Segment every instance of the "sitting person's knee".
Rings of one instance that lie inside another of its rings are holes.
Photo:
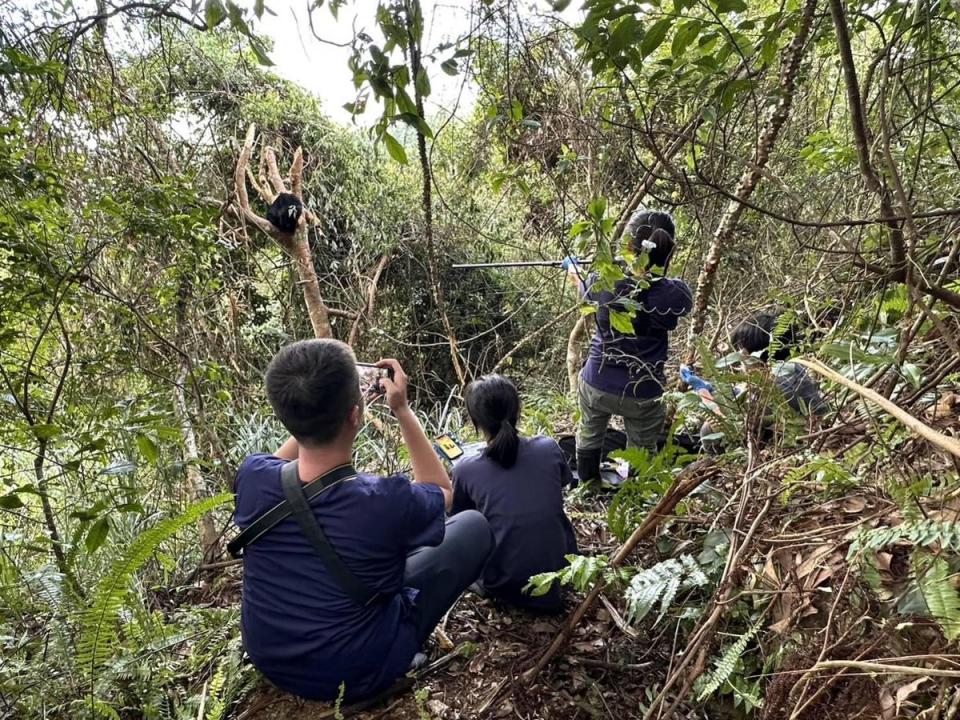
[[[493,542],[492,532],[485,516],[479,511],[471,509],[460,512],[450,518],[450,525],[456,527],[456,532],[459,538],[467,548],[474,550],[485,558],[492,548]]]

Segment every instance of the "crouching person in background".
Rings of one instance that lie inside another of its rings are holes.
[[[488,521],[495,540],[495,547],[476,590],[504,602],[537,612],[552,613],[562,610],[560,587],[556,582],[546,595],[532,596],[522,591],[532,575],[559,570],[566,566],[565,554],[577,553],[576,538],[563,507],[563,486],[572,483],[572,474],[559,445],[551,438],[540,436],[527,438],[519,436],[520,399],[513,382],[499,375],[490,375],[470,383],[465,392],[466,409],[474,425],[488,442],[484,453],[458,463],[453,470],[454,483],[453,512],[478,509]]]
[[[796,350],[795,328],[788,326],[777,333],[779,315],[772,312],[761,312],[750,316],[736,327],[731,336],[732,348],[743,356],[745,363],[768,364],[771,379],[789,407],[801,417],[820,417],[830,409],[823,396],[817,383],[802,366],[789,360]],[[701,427],[701,439],[703,450],[712,454],[723,452],[725,444],[723,439],[715,438],[717,422],[708,419]],[[773,435],[772,422],[769,418],[764,418],[760,433],[762,442],[769,441]],[[736,388],[733,396],[739,399],[743,396],[744,388]]]
[[[351,467],[354,441],[362,425],[364,404],[354,354],[348,346],[335,340],[308,340],[284,347],[272,360],[266,374],[266,392],[276,415],[292,436],[274,455],[258,454],[246,458],[236,475],[236,522],[245,538],[241,626],[245,648],[255,666],[279,688],[308,699],[353,701],[376,694],[405,674],[428,636],[465,588],[478,578],[493,545],[488,523],[479,512],[465,512],[444,520],[453,496],[450,480],[407,402],[407,377],[395,359],[379,361],[378,366],[392,370],[392,379],[380,379],[381,389],[398,422],[412,462],[414,482],[402,475],[380,477],[357,472]],[[263,531],[263,517],[286,499],[293,512]]]

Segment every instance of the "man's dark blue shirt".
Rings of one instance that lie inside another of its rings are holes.
[[[410,483],[406,476],[377,477],[362,474],[329,488],[312,501],[313,512],[339,557],[362,583],[390,598],[361,608],[342,591],[291,516],[245,549],[241,621],[244,645],[255,666],[279,688],[305,698],[331,700],[337,697],[342,682],[346,700],[374,694],[404,674],[418,649],[412,610],[417,592],[402,585],[407,554],[417,547],[440,545],[445,530],[444,499],[439,487]],[[286,461],[264,453],[248,457],[239,468],[235,483],[236,500],[235,523],[242,529],[284,499],[279,473]]]

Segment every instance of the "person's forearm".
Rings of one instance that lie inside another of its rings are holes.
[[[409,451],[413,469],[414,480],[419,483],[435,485],[448,492],[452,492],[452,485],[448,475],[442,463],[434,451],[432,445],[423,430],[418,419],[411,409],[407,406],[397,411],[396,416],[400,426],[403,439]]]
[[[294,460],[298,459],[299,453],[299,446],[297,440],[291,436],[283,444],[274,454],[276,457],[287,460]]]

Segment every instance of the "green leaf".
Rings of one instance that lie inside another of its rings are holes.
[[[250,46],[254,53],[259,63],[264,66],[270,66],[274,65],[273,61],[267,56],[265,49],[257,38],[251,37],[250,40]]]
[[[139,453],[148,463],[155,464],[159,458],[159,451],[153,440],[147,435],[141,433],[137,435],[136,441]]]
[[[640,47],[642,57],[646,57],[653,53],[663,42],[673,22],[671,18],[664,18],[653,25],[645,34]]]
[[[441,63],[441,70],[446,74],[450,76],[455,76],[459,74],[459,66],[456,60],[451,58]]]
[[[395,118],[404,122],[412,127],[425,137],[429,139],[433,137],[432,131],[428,124],[418,115],[414,113],[401,113]]]
[[[11,493],[0,497],[0,509],[12,510],[24,507],[24,503],[17,494]]]
[[[415,85],[416,92],[423,98],[425,98],[429,96],[431,92],[431,86],[429,78],[424,68],[420,68],[416,76]]]
[[[416,115],[417,112],[415,104],[406,91],[402,86],[397,85],[395,91],[395,97],[398,109],[403,113],[406,114]]]
[[[55,424],[48,424],[44,423],[31,426],[31,429],[36,437],[40,440],[49,440],[61,433],[61,430],[59,426]]]
[[[636,19],[632,14],[627,14],[610,23],[609,30],[608,52],[611,57],[616,57],[623,53],[626,48],[635,44],[642,35],[642,29]]]
[[[938,621],[948,641],[952,641],[960,637],[960,595],[951,581],[952,574],[946,560],[938,556],[914,550],[912,562],[918,585],[931,615]]]
[[[715,0],[715,4],[718,12],[722,13],[735,12],[742,12],[747,10],[747,4],[742,0]]]
[[[384,143],[389,154],[395,161],[401,164],[407,164],[408,161],[406,151],[399,141],[387,132],[384,131],[383,138]]]
[[[230,20],[231,26],[235,29],[248,37],[252,37],[250,30],[244,18],[242,9],[234,2],[228,0],[227,5],[227,9]]]
[[[590,201],[588,205],[587,212],[588,216],[597,222],[601,222],[606,212],[607,206],[607,201],[605,197],[597,197]]]
[[[91,682],[97,668],[109,660],[119,638],[117,627],[131,581],[136,573],[153,555],[162,543],[184,528],[194,523],[211,510],[232,500],[233,493],[225,493],[193,504],[179,517],[164,519],[142,533],[117,557],[92,594],[89,606],[81,615],[79,637],[76,648],[76,665],[89,672]]]
[[[910,363],[905,363],[902,367],[902,371],[904,375],[913,387],[919,389],[922,379],[922,371],[917,365]]]
[[[564,11],[570,4],[572,0],[549,0],[550,5],[554,11],[559,13]]]
[[[264,0],[256,0],[253,11],[257,18],[261,19],[264,13],[265,9]]]
[[[90,529],[87,534],[85,540],[85,545],[88,553],[94,553],[104,542],[110,530],[110,525],[108,517],[101,517]]]
[[[609,313],[611,327],[622,334],[629,335],[634,335],[635,333],[631,316],[627,313],[611,309]]]
[[[715,667],[704,677],[698,699],[701,702],[714,693],[721,687],[733,673],[741,656],[749,643],[758,632],[763,623],[757,622],[735,641],[716,662]]]
[[[206,0],[205,11],[205,22],[208,30],[214,28],[224,20],[227,16],[227,11],[221,0]]]
[[[574,239],[588,232],[592,227],[590,222],[586,221],[578,221],[572,225],[569,234],[570,239]]]
[[[681,24],[674,37],[671,46],[671,55],[675,58],[680,58],[685,52],[688,46],[695,40],[701,29],[701,24],[697,21],[688,21]]]

